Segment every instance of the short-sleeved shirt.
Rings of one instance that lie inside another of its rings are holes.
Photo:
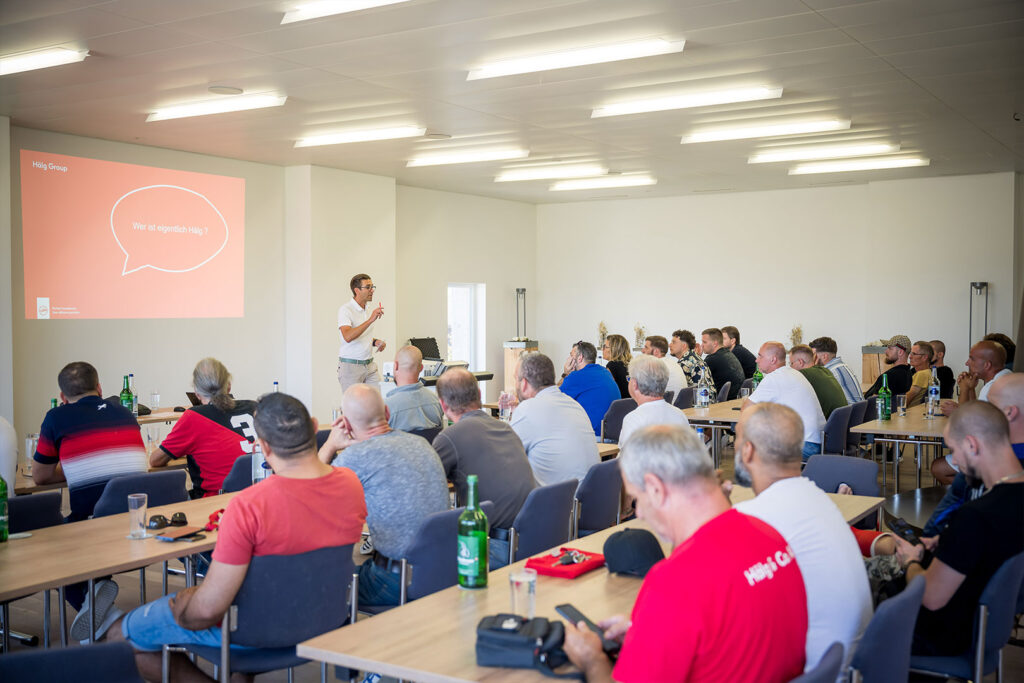
[[[242,455],[252,453],[252,444],[256,436],[253,424],[254,401],[236,401],[233,409],[225,411],[211,404],[195,406],[184,412],[159,447],[170,457],[187,457],[193,486],[193,495],[209,496],[218,494],[236,459]]]
[[[570,373],[564,378],[560,387],[561,392],[575,400],[583,407],[591,423],[595,436],[600,434],[601,422],[611,403],[621,397],[619,389],[610,371],[595,363],[591,363]]]
[[[810,383],[818,399],[825,418],[827,419],[836,408],[848,405],[845,393],[832,372],[821,366],[813,366],[798,370]]]
[[[864,399],[864,397],[860,383],[848,365],[843,362],[837,355],[824,365],[836,378],[844,393],[849,404],[856,403]]]
[[[375,324],[371,324],[362,335],[347,343],[340,331],[341,326],[356,327],[364,323],[370,316],[371,312],[368,308],[360,307],[353,298],[339,308],[338,315],[339,339],[340,337],[339,358],[346,358],[356,360],[367,360],[372,358],[373,343],[372,330]]]
[[[628,369],[625,363],[617,360],[607,362],[606,368],[611,374],[619,389],[621,398],[629,398],[629,392]]]
[[[885,377],[892,395],[894,397],[900,394],[906,394],[911,387],[914,370],[907,364],[895,365],[878,377],[869,389],[863,396],[870,397],[878,393],[883,384],[883,377]]]
[[[333,465],[350,468],[355,472],[363,486],[368,514],[367,521],[376,551],[390,558],[402,558],[425,516],[450,508],[446,477],[439,456],[425,439],[400,431],[391,431],[349,446],[334,459]]]
[[[821,433],[824,429],[825,419],[820,403],[809,381],[798,371],[788,366],[781,366],[771,372],[767,373],[749,397],[750,402],[773,402],[788,406],[801,417],[804,427],[804,441],[817,444],[821,443]]]
[[[519,437],[525,447],[536,481],[543,486],[575,478],[581,481],[591,466],[600,461],[595,435],[587,414],[577,402],[561,392],[558,387],[552,386],[543,389],[533,397],[520,403],[514,410],[509,424]]]
[[[661,357],[661,359],[669,373],[668,382],[666,386],[666,391],[671,392],[673,399],[679,391],[689,386],[687,377],[677,361],[672,355]]]
[[[254,557],[272,555],[293,555],[323,548],[352,544],[359,541],[366,516],[366,507],[360,482],[353,472],[344,468],[335,468],[327,475],[312,479],[301,479],[272,475],[263,481],[240,492],[229,502],[221,519],[213,559],[226,564],[245,565]]]
[[[908,407],[912,405],[916,405],[924,402],[927,397],[927,393],[931,379],[931,372],[929,368],[928,370],[915,371],[912,378],[911,387],[917,387],[922,390],[913,404],[908,403]]]
[[[943,399],[952,399],[953,397],[956,383],[954,374],[952,369],[944,365],[935,368],[940,382],[940,397]]]
[[[800,569],[788,544],[777,531],[758,519],[730,509],[705,524],[646,574],[632,612],[632,625],[627,632],[612,678],[621,683],[703,681],[779,683],[798,677],[804,669],[807,622],[806,595]]]
[[[710,398],[712,403],[717,402],[717,390],[713,376],[705,361],[696,353],[690,350],[682,358],[678,360],[678,364],[682,369],[687,379],[690,386],[698,386],[702,378],[706,377],[709,384],[711,393]]]
[[[709,354],[703,359],[710,370],[718,391],[727,382],[732,382],[727,399],[731,400],[737,398],[742,383],[745,378],[742,366],[734,354],[721,346],[715,353]]]
[[[751,379],[756,369],[756,358],[754,354],[740,344],[736,344],[730,351],[739,361],[744,373],[745,379]]]
[[[417,429],[428,429],[440,427],[443,419],[443,413],[437,395],[425,387],[420,380],[412,384],[399,386],[392,390],[384,399],[385,404],[389,410],[389,425],[394,429],[405,431]]]
[[[440,458],[446,475],[453,483],[460,506],[465,504],[467,493],[467,477],[471,474],[478,475],[478,500],[491,500],[495,507],[490,523],[492,527],[509,528],[531,490],[535,488],[536,484],[525,449],[520,439],[507,423],[480,411],[464,413],[457,422],[445,429],[434,439],[433,446]]]
[[[987,397],[992,384],[998,379],[1006,375],[1011,374],[1012,370],[1004,369],[1000,371],[989,381],[985,382],[981,389],[977,394],[978,400],[987,401]]]
[[[663,400],[656,400],[641,404],[623,418],[619,439],[619,444],[624,444],[635,431],[644,427],[652,425],[664,424],[685,427],[689,426],[688,420],[683,411]]]

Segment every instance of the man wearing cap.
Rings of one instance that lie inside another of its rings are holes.
[[[380,376],[372,355],[373,351],[382,352],[386,345],[385,341],[373,337],[371,331],[373,325],[383,314],[382,304],[371,310],[367,310],[367,304],[372,301],[375,288],[369,275],[360,272],[351,279],[350,286],[353,298],[338,309],[338,327],[341,340],[339,352],[338,379],[343,393],[351,385],[361,383],[379,384]]]
[[[893,366],[877,378],[872,386],[864,394],[865,398],[869,398],[877,394],[883,383],[883,377],[887,378],[888,387],[894,397],[901,394],[906,394],[911,387],[914,373],[908,362],[908,355],[911,348],[911,340],[905,335],[896,335],[889,339],[882,341],[882,345],[886,346],[885,364]]]
[[[621,639],[622,648],[614,667],[603,651],[600,639],[582,623],[565,625],[565,650],[572,662],[583,670],[588,683],[614,680],[623,683],[647,683],[651,681],[754,681],[776,683],[791,680],[803,673],[807,630],[807,602],[803,579],[791,547],[777,531],[762,521],[732,509],[721,488],[702,440],[689,428],[654,424],[637,431],[623,447],[619,460],[627,493],[636,497],[637,516],[647,521],[664,543],[675,547],[670,556],[654,565],[646,574],[629,619],[621,615],[599,621],[607,639]]]

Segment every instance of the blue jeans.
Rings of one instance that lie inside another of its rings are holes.
[[[371,559],[360,566],[359,571],[358,599],[360,605],[398,605],[400,598],[400,574],[385,569],[376,565]]]
[[[813,455],[821,454],[821,444],[808,441],[805,440],[802,451],[802,457],[805,462]]]
[[[489,538],[488,550],[489,570],[493,570],[501,568],[508,565],[508,561],[510,545],[508,540],[500,540],[493,538]]]
[[[195,631],[187,629],[177,624],[169,606],[169,601],[172,596],[165,596],[133,610],[124,617],[121,625],[122,633],[137,651],[159,652],[164,644],[187,645],[199,645],[213,647],[221,647],[221,630],[218,625],[206,629]],[[231,650],[246,650],[251,648],[232,645]]]

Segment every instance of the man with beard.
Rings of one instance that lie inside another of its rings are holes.
[[[864,393],[865,398],[870,398],[876,395],[883,384],[883,376],[887,379],[888,387],[894,397],[901,394],[906,394],[911,387],[913,375],[913,371],[908,362],[908,354],[911,348],[910,338],[905,335],[896,335],[891,338],[883,341],[882,345],[886,346],[885,359],[886,365],[892,366],[875,380],[874,384]]]

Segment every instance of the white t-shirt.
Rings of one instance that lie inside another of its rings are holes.
[[[689,426],[688,420],[682,411],[662,399],[642,404],[625,416],[623,420],[618,443],[623,444],[634,431],[650,425],[661,424],[677,425],[685,427]]]
[[[994,376],[992,380],[984,383],[983,386],[977,395],[977,399],[983,401],[988,401],[987,397],[991,386],[997,379],[1012,372],[1011,370],[1005,368]]]
[[[798,371],[788,366],[782,366],[764,375],[763,379],[749,397],[751,402],[773,402],[788,406],[800,416],[804,425],[804,441],[819,444],[821,443],[821,434],[825,426],[825,418],[817,397],[810,382]]]
[[[840,641],[844,646],[847,663],[873,613],[871,594],[863,560],[854,536],[839,510],[829,497],[811,481],[802,477],[792,477],[775,482],[754,498],[735,505],[739,511],[758,518],[775,528],[792,548],[804,580],[808,604],[808,628],[806,650],[806,670],[815,667],[832,642]]]
[[[680,389],[686,388],[689,385],[688,380],[684,372],[678,363],[678,360],[671,356],[665,356],[660,359],[665,363],[669,373],[669,379],[665,390],[673,392],[673,399]]]
[[[360,307],[353,298],[339,308],[338,315],[339,338],[340,338],[339,358],[347,358],[357,360],[366,360],[372,358],[372,344],[373,340],[372,329],[375,323],[370,325],[360,336],[349,342],[345,341],[344,336],[339,332],[342,326],[356,327],[364,323],[369,317],[371,313],[369,309]]]
[[[538,484],[544,486],[575,478],[581,481],[591,466],[600,462],[594,431],[589,418],[578,402],[562,393],[556,385],[544,389],[532,398],[525,400],[515,408],[509,424],[522,441]]]

